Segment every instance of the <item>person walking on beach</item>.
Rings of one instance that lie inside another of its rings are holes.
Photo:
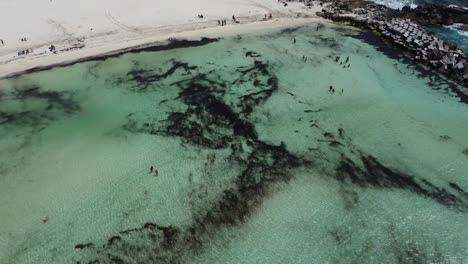
[[[296,43],[296,39],[294,37],[293,42],[295,45]]]
[[[154,166],[152,164],[150,167],[150,172],[151,174],[154,170]]]
[[[1,39],[0,38],[0,42],[2,46],[4,45],[4,41]]]

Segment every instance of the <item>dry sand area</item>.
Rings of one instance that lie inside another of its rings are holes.
[[[4,43],[0,48],[0,78],[9,76],[36,68],[69,63],[100,55],[147,45],[155,45],[172,37],[191,39],[203,37],[220,37],[227,34],[234,34],[272,27],[293,25],[319,19],[314,13],[322,8],[318,5],[308,8],[302,3],[290,3],[286,6],[278,0],[121,0],[79,0],[1,0],[0,5],[0,38]],[[218,26],[218,20],[227,20],[227,26]],[[56,46],[56,55],[48,49],[51,45]],[[265,19],[265,15],[272,14],[272,19]],[[17,55],[22,51],[28,51],[28,54]],[[231,19],[235,14],[238,24]],[[200,13],[205,18],[197,18]],[[27,37],[27,41],[20,40]]]

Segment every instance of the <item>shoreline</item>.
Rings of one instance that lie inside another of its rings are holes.
[[[161,34],[128,40],[121,42],[112,42],[80,49],[68,51],[56,54],[52,53],[36,57],[29,57],[14,61],[4,62],[0,66],[0,80],[12,78],[27,74],[51,69],[59,67],[64,67],[87,61],[104,60],[108,58],[119,56],[126,53],[134,53],[148,51],[155,51],[198,46],[207,44],[218,40],[224,37],[233,36],[239,34],[247,34],[262,30],[300,26],[312,23],[332,23],[331,21],[318,17],[303,17],[299,18],[283,17],[264,21],[251,21],[241,24],[222,26],[215,26],[189,30],[176,31],[171,33]],[[181,26],[175,26],[168,29],[170,31]]]
[[[94,3],[88,0],[88,5],[78,5],[72,0],[65,0],[61,2],[51,2],[45,6],[37,3],[37,9],[44,11],[33,14],[22,29],[7,27],[5,32],[0,33],[0,79],[5,79],[33,72],[45,70],[91,60],[95,60],[150,48],[169,48],[172,40],[185,41],[199,41],[203,39],[214,39],[275,28],[292,27],[313,22],[327,22],[316,14],[322,7],[317,3],[306,8],[301,2],[289,3],[271,0],[204,0],[198,4],[188,3],[185,9],[173,16],[173,9],[185,0],[174,0],[170,3],[159,0],[144,0],[138,3],[124,2],[120,5],[105,5],[112,0],[104,0],[84,17],[75,15]],[[0,21],[9,22],[19,9],[15,8],[16,2],[0,12]],[[150,8],[160,2],[156,9]],[[225,21],[221,26],[220,21]]]

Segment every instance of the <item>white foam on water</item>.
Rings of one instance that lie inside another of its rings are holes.
[[[414,4],[412,0],[374,0],[371,2],[375,2],[375,3],[384,5],[393,9],[400,9],[404,7],[409,5],[411,8],[415,8],[418,6]]]
[[[445,27],[455,31],[460,35],[465,36],[463,37],[468,37],[468,25],[461,23],[455,23],[455,24],[447,26],[445,26]]]
[[[450,5],[447,7],[460,8],[468,10],[468,7],[466,7],[450,4],[452,5]]]

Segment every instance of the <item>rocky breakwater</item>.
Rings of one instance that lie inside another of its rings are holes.
[[[464,51],[443,41],[432,33],[428,32],[417,24],[408,19],[393,18],[387,21],[373,21],[372,26],[380,35],[389,40],[395,45],[411,53],[413,59],[431,67],[465,84],[468,84],[468,60]]]
[[[425,7],[409,12],[407,7],[402,10],[393,10],[381,5],[373,4],[368,4],[364,7],[354,8],[345,8],[331,4],[322,8],[322,12],[317,12],[318,15],[331,20],[341,22],[345,21],[354,26],[371,30],[394,46],[402,50],[403,54],[407,55],[412,59],[423,64],[468,87],[468,58],[465,52],[454,45],[447,43],[440,39],[434,34],[425,30],[421,25],[430,25],[446,23],[468,22],[468,11],[455,8],[451,11],[447,11],[452,8],[442,8],[446,11],[436,11],[433,15],[427,14],[428,10],[433,10]],[[440,15],[443,14],[455,14],[450,21],[446,19],[446,15]]]

